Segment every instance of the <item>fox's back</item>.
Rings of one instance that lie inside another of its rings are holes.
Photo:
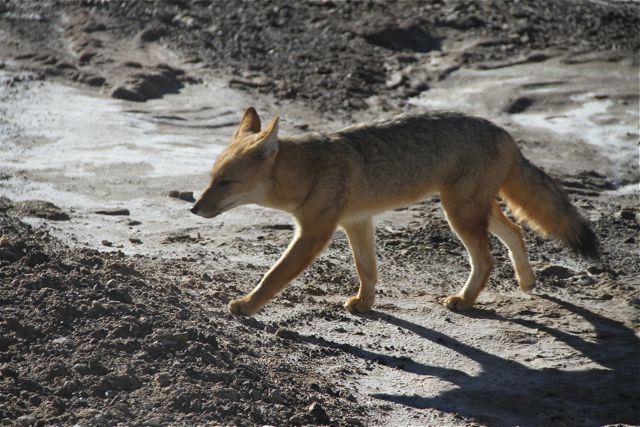
[[[466,176],[483,179],[488,172],[505,173],[517,149],[508,133],[498,126],[484,119],[451,112],[408,113],[388,120],[365,125],[358,125],[346,128],[331,135],[334,143],[339,145],[349,162],[348,166],[352,171],[350,192],[358,195],[359,202],[374,203],[383,199],[398,204],[409,203],[418,199]]]

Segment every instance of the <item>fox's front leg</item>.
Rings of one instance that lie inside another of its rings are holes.
[[[375,237],[372,219],[370,218],[358,222],[342,225],[348,237],[354,260],[360,281],[360,287],[357,295],[350,298],[344,304],[346,309],[351,312],[365,312],[371,309],[375,300],[375,287],[377,280],[377,271],[375,247]]]
[[[232,313],[237,314],[252,315],[262,308],[266,303],[281,291],[297,276],[308,267],[329,242],[335,229],[334,225],[321,232],[317,230],[310,231],[302,228],[279,260],[266,274],[261,281],[250,293],[243,297],[229,302],[229,308]]]

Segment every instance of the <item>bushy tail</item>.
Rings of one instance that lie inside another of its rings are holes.
[[[537,232],[546,237],[551,236],[561,241],[581,255],[591,259],[599,259],[600,254],[598,240],[586,219],[581,216],[577,210],[570,202],[563,190],[545,173],[518,153],[518,158],[513,164],[506,180],[501,187],[500,194],[516,217],[523,219]]]

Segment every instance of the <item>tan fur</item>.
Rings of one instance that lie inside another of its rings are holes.
[[[377,278],[373,216],[385,210],[413,203],[433,193],[439,193],[447,219],[469,253],[471,273],[461,292],[446,299],[444,305],[455,310],[471,308],[487,281],[493,267],[487,232],[493,233],[507,246],[521,289],[528,292],[536,279],[529,264],[521,229],[504,216],[495,198],[500,193],[516,213],[532,222],[537,230],[560,239],[584,253],[594,255],[598,243],[585,221],[549,177],[524,159],[510,136],[501,128],[485,120],[453,113],[426,113],[400,116],[392,120],[347,128],[331,134],[309,134],[286,138],[278,137],[278,118],[274,119],[265,130],[261,130],[260,119],[253,108],[248,108],[231,143],[218,158],[213,168],[211,182],[191,211],[205,217],[212,217],[241,204],[253,203],[286,211],[293,215],[297,223],[295,237],[283,255],[249,294],[230,303],[231,312],[238,314],[254,314],[281,291],[314,260],[330,241],[336,228],[340,225],[347,234],[360,280],[359,292],[344,303],[347,310],[362,312],[369,310],[374,303]]]

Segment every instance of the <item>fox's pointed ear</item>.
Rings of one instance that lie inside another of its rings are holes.
[[[261,137],[257,145],[257,155],[260,159],[264,160],[271,157],[277,153],[279,148],[278,141],[278,128],[279,118],[277,115],[262,133]]]
[[[241,121],[235,133],[235,137],[243,133],[256,133],[260,132],[261,124],[260,119],[256,111],[253,107],[248,107],[245,112]]]

